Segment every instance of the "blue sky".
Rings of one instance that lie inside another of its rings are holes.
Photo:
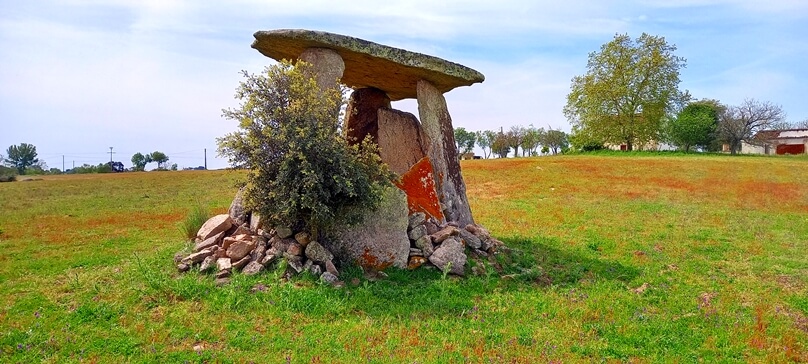
[[[476,69],[486,75],[486,82],[446,93],[455,126],[475,130],[507,128],[515,124],[570,129],[562,111],[572,76],[584,74],[588,54],[622,32],[637,38],[642,32],[663,36],[678,47],[676,54],[687,59],[687,67],[682,71],[680,88],[689,90],[695,98],[713,98],[731,106],[749,98],[781,104],[791,122],[808,118],[808,0],[750,0],[524,1],[275,1],[271,0],[201,1],[148,0],[78,1],[0,1],[0,155],[11,144],[33,143],[47,166],[61,168],[63,154],[67,165],[96,164],[109,160],[109,147],[114,147],[114,158],[128,165],[135,152],[163,151],[182,168],[203,164],[203,149],[207,149],[209,168],[227,167],[226,160],[215,157],[215,139],[236,129],[236,123],[221,118],[221,109],[235,106],[234,91],[240,79],[239,71],[259,72],[272,61],[250,48],[255,30],[303,28],[344,34],[444,58]],[[393,106],[414,112],[416,103],[404,100]]]

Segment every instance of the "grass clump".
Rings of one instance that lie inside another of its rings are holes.
[[[197,233],[204,223],[209,219],[210,215],[208,209],[201,205],[197,205],[190,210],[183,221],[180,222],[179,227],[180,231],[185,239],[192,240],[196,237]]]

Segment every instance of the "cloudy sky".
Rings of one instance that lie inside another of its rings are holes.
[[[242,0],[226,1],[138,0],[66,0],[62,1],[0,0],[0,155],[10,144],[33,143],[48,166],[61,168],[63,155],[67,166],[109,161],[109,147],[114,147],[114,158],[128,165],[135,152],[163,151],[180,167],[201,166],[206,148],[209,168],[227,167],[226,160],[215,157],[216,138],[236,129],[235,122],[221,118],[221,109],[235,106],[234,90],[241,78],[239,71],[259,72],[272,61],[250,48],[255,30],[301,28],[345,34],[446,59],[477,69],[487,77],[484,83],[453,90],[446,95],[455,125],[472,130],[508,128],[514,124],[570,130],[562,111],[572,76],[584,74],[588,54],[621,32],[637,38],[642,32],[663,36],[678,47],[676,54],[687,59],[680,86],[697,98],[714,98],[731,105],[749,98],[781,104],[791,122],[808,119],[808,0],[752,0],[518,1],[308,1]],[[414,101],[401,101],[393,106],[414,112]]]

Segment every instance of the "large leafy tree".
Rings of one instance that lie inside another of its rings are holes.
[[[674,55],[675,45],[668,44],[664,38],[644,33],[634,41],[626,34],[616,34],[613,40],[603,45],[599,52],[590,52],[587,67],[587,74],[573,78],[564,113],[573,126],[607,143],[626,144],[628,151],[637,143],[645,143],[659,138],[662,118],[675,110],[690,97],[679,90],[679,70],[685,66],[685,59]]]
[[[36,147],[34,145],[26,143],[20,143],[22,144],[9,146],[6,152],[7,156],[4,160],[5,163],[11,167],[15,168],[20,175],[25,174],[26,168],[36,165],[39,161],[37,157]]]
[[[158,169],[161,168],[165,168],[166,163],[168,162],[169,158],[165,153],[157,151],[156,151],[149,154],[149,158],[147,160],[150,162],[154,162],[158,163]]]
[[[740,149],[743,141],[750,141],[756,132],[770,128],[774,124],[781,121],[785,118],[785,113],[780,106],[769,102],[762,102],[752,99],[746,99],[741,105],[728,107],[720,114],[717,128],[719,137],[723,141],[729,144],[731,154],[736,154]]]
[[[500,132],[495,134],[494,138],[491,144],[492,153],[500,158],[506,158],[511,149],[511,142],[509,137],[504,133]]]
[[[144,170],[147,163],[149,162],[150,158],[147,158],[148,154],[146,155],[141,154],[143,153],[137,152],[132,156],[131,161],[133,165],[133,169],[136,171],[142,171]]]
[[[483,151],[484,157],[486,159],[490,158],[492,144],[496,136],[496,132],[489,130],[483,131],[476,131],[476,137],[477,143]]]
[[[668,138],[673,144],[687,152],[693,147],[706,147],[715,139],[715,132],[719,116],[724,109],[717,100],[702,100],[701,101],[691,102],[678,113],[675,118],[669,118],[667,130]]]
[[[464,127],[459,127],[454,129],[455,140],[459,154],[462,155],[472,152],[477,138],[475,132],[467,131]]]
[[[220,155],[229,157],[231,164],[249,168],[246,195],[247,204],[271,224],[296,225],[302,221],[314,236],[334,224],[356,221],[366,209],[373,209],[380,203],[383,189],[391,185],[392,174],[381,161],[375,145],[368,139],[356,145],[349,145],[340,131],[339,107],[344,102],[339,89],[320,90],[314,78],[309,76],[308,64],[300,61],[294,66],[286,61],[267,68],[263,74],[252,75],[244,72],[245,80],[240,83],[235,96],[241,101],[239,108],[223,110],[224,117],[238,121],[240,130],[218,139]]]
[[[568,136],[564,131],[559,130],[550,129],[543,133],[540,141],[542,145],[548,148],[548,151],[550,151],[555,155],[559,153],[559,151],[568,147],[569,147],[569,141]]]

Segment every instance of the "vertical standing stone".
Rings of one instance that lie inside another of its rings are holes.
[[[419,114],[423,129],[428,139],[427,154],[432,163],[436,182],[436,187],[445,217],[448,221],[456,221],[462,226],[473,223],[471,211],[467,201],[466,188],[461,173],[451,120],[443,94],[433,85],[425,80],[419,80],[417,84],[417,97]]]
[[[312,65],[312,70],[317,83],[321,90],[340,87],[338,80],[344,75],[345,65],[341,56],[333,50],[325,48],[307,48],[298,58]]]
[[[384,108],[378,110],[378,135],[377,142],[382,161],[386,163],[395,174],[401,176],[408,172],[416,163],[426,156],[425,151],[426,137],[417,119],[413,114],[393,109]]]
[[[378,110],[382,108],[389,108],[392,102],[385,92],[375,88],[361,88],[352,92],[346,109],[345,122],[346,135],[349,143],[354,144],[362,142],[366,136],[370,136],[373,142],[378,144]]]

